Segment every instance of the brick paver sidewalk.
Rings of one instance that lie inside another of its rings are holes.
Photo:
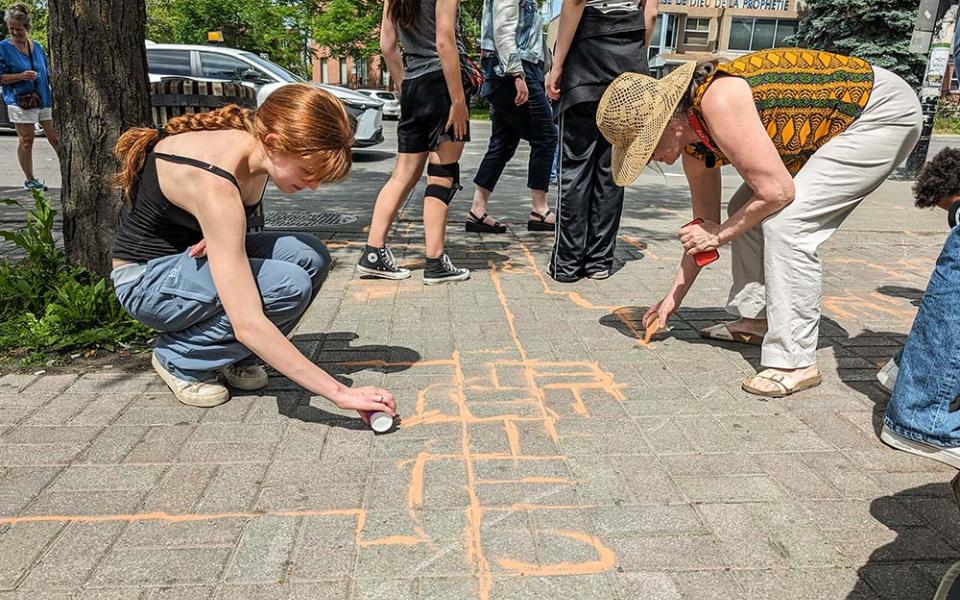
[[[739,381],[757,367],[759,348],[705,343],[695,329],[722,318],[729,276],[729,249],[708,269],[676,319],[671,336],[645,348],[636,339],[643,308],[660,297],[672,276],[680,250],[674,231],[687,220],[682,192],[648,175],[642,190],[630,190],[620,241],[623,268],[608,281],[558,285],[544,274],[550,241],[525,232],[480,238],[451,228],[449,244],[454,259],[475,270],[468,283],[426,288],[418,277],[400,282],[358,280],[353,269],[362,235],[335,235],[329,244],[338,263],[293,340],[318,363],[353,384],[381,384],[396,393],[404,423],[397,432],[376,436],[352,417],[276,376],[260,396],[241,396],[209,411],[179,406],[154,374],[5,375],[0,384],[0,600],[131,600],[411,598],[754,599],[927,599],[949,564],[960,557],[960,520],[948,486],[952,470],[887,449],[876,438],[886,397],[873,375],[903,341],[944,235],[941,215],[912,209],[907,185],[889,182],[863,205],[825,249],[825,307],[819,356],[825,383],[815,390],[783,400],[762,400],[740,392]],[[421,228],[411,219],[400,224],[393,248],[408,267],[421,267]]]

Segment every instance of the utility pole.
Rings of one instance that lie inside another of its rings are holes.
[[[958,9],[958,5],[952,3],[956,0],[922,0],[919,8],[917,22],[911,43],[911,51],[923,54],[928,53],[928,61],[919,94],[923,116],[923,123],[921,135],[915,147],[902,166],[895,171],[891,178],[901,180],[914,180],[925,163],[934,124],[938,103],[942,93],[943,81],[951,54]]]

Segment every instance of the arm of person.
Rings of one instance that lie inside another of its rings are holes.
[[[644,0],[641,4],[642,9],[644,12],[645,34],[645,45],[649,48],[654,32],[656,21],[659,11],[659,0]]]
[[[703,116],[719,148],[753,192],[753,196],[722,224],[710,223],[684,228],[680,238],[689,255],[712,250],[735,239],[759,224],[764,219],[788,206],[795,198],[794,180],[784,165],[757,112],[749,86],[743,79],[736,77],[724,77],[714,81],[704,95],[702,105]]]
[[[492,19],[494,34],[494,42],[496,49],[499,63],[505,74],[523,76],[523,69],[516,43],[516,36],[520,13],[519,0],[492,0]]]
[[[690,188],[693,213],[693,217],[702,219],[707,222],[719,223],[722,178],[719,168],[707,168],[703,160],[684,151],[682,157],[684,172]],[[674,280],[663,300],[647,311],[642,321],[645,327],[653,313],[657,314],[661,324],[665,326],[669,318],[681,304],[702,269],[691,254],[684,253]]]
[[[457,13],[458,0],[436,0],[436,45],[448,91],[452,104],[446,128],[453,127],[457,140],[465,136],[469,116],[467,111],[465,93],[463,88],[460,63],[459,50],[456,41]]]
[[[554,100],[558,100],[560,95],[560,85],[564,64],[575,34],[585,9],[585,0],[563,0],[553,59],[553,66],[547,80],[547,88],[548,96]]]
[[[398,47],[398,38],[396,29],[388,13],[390,0],[385,0],[384,5],[380,31],[380,42],[381,52],[387,66],[391,79],[396,90],[400,93],[404,75],[402,59],[400,51]]]
[[[517,94],[515,98],[515,103],[518,107],[527,101],[529,93],[525,80],[523,65],[517,49],[516,38],[520,15],[520,6],[518,0],[493,0],[492,8],[493,12],[492,18],[494,33],[494,39],[499,63],[505,75],[514,77],[514,84]]]
[[[348,388],[307,359],[265,315],[262,308],[262,300],[245,251],[246,216],[237,190],[229,183],[205,174],[202,189],[191,211],[197,218],[204,236],[208,261],[215,287],[232,326],[237,340],[278,371],[310,392],[324,396],[339,406],[364,411],[382,410],[394,415],[394,399],[388,392],[374,388]],[[385,403],[377,402],[377,396],[382,396]]]

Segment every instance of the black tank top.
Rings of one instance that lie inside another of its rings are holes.
[[[113,258],[136,262],[145,262],[155,258],[181,253],[201,240],[203,236],[199,223],[193,215],[170,202],[163,194],[159,184],[156,165],[158,159],[204,169],[231,182],[242,193],[235,177],[224,169],[195,159],[150,151],[136,183],[132,210],[125,205],[121,208],[116,237],[112,249]],[[260,202],[256,206],[244,207],[248,218],[256,209]]]

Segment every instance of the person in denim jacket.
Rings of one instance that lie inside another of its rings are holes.
[[[474,179],[476,189],[466,226],[467,232],[504,233],[507,227],[487,215],[487,205],[491,194],[506,164],[513,156],[522,138],[530,143],[527,186],[531,190],[532,208],[527,228],[532,231],[553,231],[556,219],[548,207],[546,197],[558,135],[544,84],[543,22],[536,0],[484,0],[481,45],[485,83],[480,94],[490,102],[492,130],[488,148]]]
[[[937,261],[905,345],[900,354],[899,369],[884,419],[881,440],[893,448],[936,460],[960,469],[960,315],[956,302],[960,295],[960,229],[957,225],[957,213],[960,208],[960,150],[946,147],[925,165],[914,187],[917,207],[937,206],[948,211],[948,223],[951,229]]]

